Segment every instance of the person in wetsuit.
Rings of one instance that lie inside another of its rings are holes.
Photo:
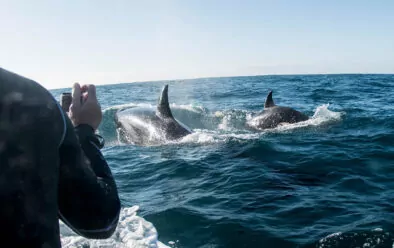
[[[60,247],[59,218],[77,234],[90,239],[104,239],[110,237],[117,227],[121,207],[116,184],[110,169],[100,150],[101,144],[94,133],[103,118],[97,99],[94,85],[82,86],[76,83],[73,87],[72,103],[69,109],[69,117],[62,109],[50,92],[34,81],[0,68],[0,242],[15,247]]]

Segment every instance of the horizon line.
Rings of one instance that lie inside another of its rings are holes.
[[[165,79],[145,80],[141,80],[125,82],[110,83],[102,84],[95,84],[96,88],[97,87],[112,85],[132,84],[137,83],[154,83],[158,82],[179,81],[183,81],[203,79],[207,79],[228,78],[253,77],[272,76],[313,76],[336,75],[394,75],[394,73],[379,73],[373,72],[375,73],[369,72],[368,73],[362,72],[345,72],[343,73],[277,73],[279,74],[272,73],[268,74],[248,75],[244,75],[222,76],[208,76],[184,78],[170,79]],[[48,88],[48,90],[55,90],[68,89],[72,87],[62,87],[60,88]]]

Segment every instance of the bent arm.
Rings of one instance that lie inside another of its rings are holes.
[[[58,200],[59,206],[59,216],[62,221],[78,234],[86,238],[101,239],[110,237],[114,232],[118,223],[120,210],[121,206],[115,181],[108,165],[100,152],[99,144],[95,138],[93,128],[87,125],[80,125],[74,128],[68,118],[66,118],[67,128],[67,133],[64,141],[60,148],[60,159],[59,192]]]

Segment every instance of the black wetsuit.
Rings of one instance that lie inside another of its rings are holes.
[[[60,247],[59,224],[59,218],[74,231],[83,237],[96,239],[109,238],[114,232],[117,225],[121,206],[115,181],[109,168],[100,151],[100,145],[91,127],[87,125],[82,125],[74,127],[57,102],[48,91],[36,82],[0,68],[0,242],[8,247]]]

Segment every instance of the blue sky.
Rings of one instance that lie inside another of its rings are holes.
[[[394,73],[394,1],[387,0],[375,1],[302,1],[249,1],[195,0],[129,1],[73,0],[61,1],[0,0],[0,66],[35,80],[50,89],[71,86],[73,82],[101,84],[141,81],[219,76],[277,74],[356,73]]]

